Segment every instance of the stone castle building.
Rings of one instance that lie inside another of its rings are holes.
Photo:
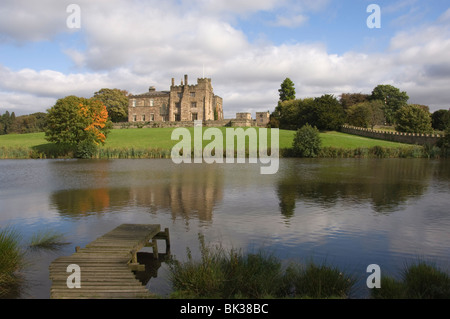
[[[180,85],[175,85],[174,78],[170,87],[170,91],[156,91],[155,87],[150,87],[148,92],[141,94],[129,96],[129,105],[128,110],[129,122],[175,122],[200,120],[204,121],[213,120],[223,120],[223,102],[222,98],[214,94],[210,78],[197,78],[197,84],[193,85],[188,85],[188,77],[186,74]]]

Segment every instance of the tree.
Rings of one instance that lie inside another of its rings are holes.
[[[285,129],[292,130],[297,129],[298,108],[299,100],[288,100],[284,101],[279,101],[275,111],[277,115],[276,117],[278,121],[280,128]]]
[[[384,115],[382,109],[383,103],[377,99],[373,101],[368,101],[350,106],[347,112],[347,120],[350,125],[367,128],[369,126],[373,129],[375,125],[383,124],[384,120]]]
[[[394,124],[396,117],[396,113],[401,107],[406,105],[409,98],[406,92],[401,91],[397,88],[391,85],[377,85],[372,92],[370,99],[373,100],[379,100],[384,102],[383,110],[386,120],[388,124]]]
[[[321,140],[319,134],[319,130],[315,127],[313,127],[306,123],[302,128],[298,129],[294,137],[293,146],[293,151],[296,156],[305,157],[316,157],[321,149]]]
[[[13,128],[16,120],[15,114],[13,111],[10,115],[9,111],[5,111],[5,113],[1,116],[0,121],[2,124],[2,129],[0,133],[0,135],[3,134],[8,134],[13,132]]]
[[[108,114],[105,105],[101,102],[93,98],[89,99],[73,96],[69,96],[58,100],[54,106],[48,110],[47,123],[47,128],[45,132],[46,139],[51,142],[68,145],[74,150],[78,152],[80,147],[91,148],[105,142],[109,127],[108,122]]]
[[[95,92],[93,98],[97,99],[105,105],[108,112],[109,119],[113,122],[122,122],[128,120],[128,92],[124,90],[103,88],[97,92]]]
[[[282,101],[294,100],[295,98],[295,92],[294,83],[288,78],[287,78],[282,82],[281,87],[278,91],[279,91],[279,100]]]
[[[424,108],[419,105],[410,104],[400,108],[396,114],[396,121],[397,119],[396,130],[401,132],[412,133],[428,133],[432,132],[431,119],[431,115]]]
[[[368,101],[371,95],[359,93],[343,93],[340,98],[340,102],[344,109],[344,110],[348,110],[351,106]]]
[[[433,113],[432,114],[432,125],[433,129],[441,131],[445,131],[446,127],[450,126],[450,113],[448,110],[442,109],[438,110]]]
[[[314,103],[317,116],[317,122],[315,124],[319,130],[339,130],[341,126],[345,123],[345,114],[344,110],[342,106],[336,98],[332,95],[327,94],[320,97],[314,99]]]

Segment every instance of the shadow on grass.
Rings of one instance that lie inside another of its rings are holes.
[[[30,155],[31,158],[73,158],[74,151],[73,150],[73,146],[66,144],[45,143],[45,144],[36,145],[31,148],[32,151]]]

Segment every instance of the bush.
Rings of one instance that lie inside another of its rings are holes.
[[[83,159],[87,159],[92,158],[97,154],[98,148],[97,150],[97,146],[93,141],[87,140],[83,140],[78,144],[76,148],[75,157]]]
[[[317,127],[312,127],[308,124],[306,124],[295,133],[293,144],[293,151],[295,156],[304,157],[316,157],[321,149],[321,141]]]

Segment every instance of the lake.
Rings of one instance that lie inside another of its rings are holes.
[[[443,160],[409,159],[281,159],[278,174],[260,175],[260,164],[174,164],[171,160],[139,159],[118,160],[0,160],[0,225],[13,227],[22,234],[24,244],[37,231],[51,229],[63,233],[68,244],[52,251],[40,250],[27,252],[28,265],[24,271],[27,283],[17,298],[49,298],[51,282],[48,277],[48,266],[56,257],[72,255],[75,246],[83,247],[91,241],[123,223],[138,223],[159,224],[170,229],[171,252],[178,260],[185,260],[188,247],[196,257],[199,253],[198,235],[203,234],[207,243],[216,244],[249,252],[264,249],[286,262],[292,261],[301,262],[312,259],[329,263],[361,278],[353,297],[362,298],[369,296],[365,281],[369,274],[365,271],[369,264],[379,264],[382,274],[398,274],[406,264],[422,259],[433,262],[445,269],[449,269],[450,253],[450,162]],[[163,295],[170,293],[167,265],[159,260],[147,280],[150,291]]]

